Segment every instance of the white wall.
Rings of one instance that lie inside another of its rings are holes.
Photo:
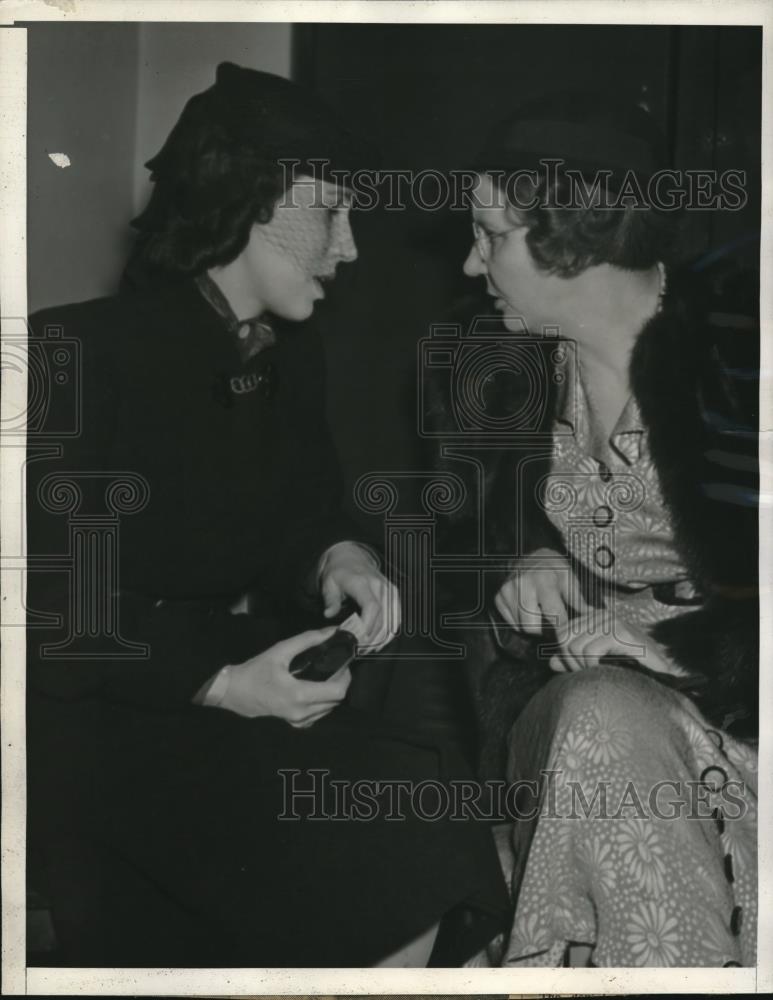
[[[188,99],[214,83],[216,66],[223,60],[289,77],[291,68],[291,25],[287,23],[241,24],[144,23],[139,27],[139,72],[134,199],[135,213],[145,205],[150,189],[148,173],[143,164],[159,150]]]
[[[28,27],[28,295],[30,311],[50,305],[87,299],[111,293],[115,289],[131,239],[128,221],[131,216],[137,86],[138,28],[137,24],[37,23]],[[63,169],[50,160],[49,153],[65,153],[72,164]]]
[[[134,235],[129,223],[145,203],[149,188],[144,162],[157,152],[188,98],[213,83],[216,64],[227,60],[289,77],[291,65],[291,24],[285,24],[35,23],[28,27],[28,293],[30,309],[114,294]],[[62,170],[50,160],[48,153],[66,153],[72,165]]]

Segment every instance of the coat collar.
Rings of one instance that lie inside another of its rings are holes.
[[[223,321],[229,333],[233,338],[241,361],[245,363],[266,348],[276,344],[276,335],[272,327],[263,316],[242,320],[238,319],[225,296],[218,286],[206,272],[194,278],[197,287],[202,296]]]

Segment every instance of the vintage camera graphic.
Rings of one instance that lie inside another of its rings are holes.
[[[5,617],[15,626],[34,630],[27,634],[37,643],[37,631],[64,626],[65,636],[60,642],[41,643],[38,654],[45,659],[146,659],[148,645],[126,641],[120,632],[117,584],[121,517],[140,511],[147,503],[150,488],[141,476],[130,471],[68,470],[67,465],[67,441],[78,437],[82,430],[83,344],[77,339],[65,336],[62,325],[50,324],[34,332],[23,318],[2,318],[2,349],[3,403],[0,431],[3,447],[22,457],[9,465],[9,477],[20,501],[26,481],[29,509],[63,519],[62,547],[53,544],[54,550],[27,549],[25,506],[18,502],[18,528],[0,557],[3,572],[21,574],[20,600]],[[32,573],[66,577],[67,607],[52,613],[28,606],[26,582]],[[51,462],[54,470],[43,474]]]
[[[44,440],[49,437],[61,438],[76,437],[81,430],[81,345],[77,339],[65,337],[62,326],[48,325],[41,335],[35,335],[24,319],[11,317],[2,319],[3,332],[1,361],[6,402],[0,422],[0,436],[6,440],[25,435],[36,440]]]
[[[539,338],[528,331],[522,318],[516,317],[521,329],[517,331],[503,330],[500,316],[479,316],[472,319],[465,334],[460,324],[434,324],[428,336],[419,342],[418,385],[418,423],[420,436],[449,441],[483,437],[494,441],[550,435],[544,424],[552,388],[561,384],[574,373],[574,343],[559,340],[557,328],[544,328]],[[438,427],[438,407],[445,408],[445,418]]]

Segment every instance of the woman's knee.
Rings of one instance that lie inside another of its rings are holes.
[[[664,729],[670,726],[668,704],[674,693],[653,679],[629,669],[603,666],[574,672],[559,674],[550,680],[530,701],[511,729],[508,742],[508,773],[512,776],[537,761],[546,761],[557,739],[586,722],[591,726],[600,727],[623,734],[627,745],[635,743],[639,737],[650,741],[666,738]]]
[[[547,710],[557,711],[572,718],[589,711],[599,709],[616,714],[628,714],[632,712],[640,719],[646,719],[648,724],[661,716],[664,705],[673,694],[655,679],[628,668],[612,666],[601,666],[556,675],[532,700],[524,713],[532,711],[543,713]]]

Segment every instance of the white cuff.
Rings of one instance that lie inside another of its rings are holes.
[[[230,665],[226,665],[205,685],[197,692],[193,699],[193,703],[207,707],[219,707],[224,699],[229,683]]]
[[[355,542],[350,540],[346,540],[335,543],[326,550],[321,557],[318,564],[317,579],[318,586],[321,582],[321,578],[325,568],[326,563],[335,550],[342,546],[351,546],[358,550],[358,553],[364,555],[372,562],[375,569],[380,571],[381,563],[379,556],[375,551],[368,546],[360,542]]]

